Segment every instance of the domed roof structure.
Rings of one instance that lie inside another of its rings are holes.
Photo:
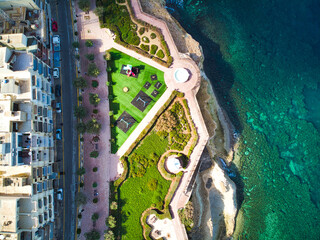
[[[173,155],[175,156],[170,156],[166,161],[166,167],[169,172],[175,174],[183,170],[182,169],[181,163],[177,156]]]
[[[174,78],[177,82],[181,83],[186,82],[189,78],[190,75],[188,71],[184,68],[179,68],[175,70],[174,74]]]

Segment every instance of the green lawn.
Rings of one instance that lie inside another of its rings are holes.
[[[112,127],[112,138],[115,140],[112,144],[112,152],[115,153],[137,126],[152,107],[165,91],[166,87],[164,79],[164,73],[158,69],[154,68],[147,64],[119,51],[112,49],[110,52],[112,57],[112,61],[108,61],[108,66],[112,67],[112,71],[109,75],[109,80],[111,83],[109,87],[109,95],[113,95],[113,99],[110,103],[110,108],[114,113],[113,120],[117,120],[124,111],[128,112],[137,122],[125,133],[117,127]],[[144,92],[153,100],[143,112],[142,112],[130,103],[139,92],[140,91]],[[125,65],[129,64],[140,69],[140,72],[138,78],[129,77],[120,73],[121,68],[123,64]],[[147,81],[152,84],[148,90],[143,87]],[[156,89],[159,93],[156,98],[152,97],[151,94]],[[163,85],[157,90],[154,86],[158,81]],[[152,81],[150,77],[155,73],[157,76],[158,80]],[[129,90],[126,94],[123,90],[126,86]]]
[[[143,239],[143,231],[142,227],[140,223],[140,219],[143,212],[150,207],[155,202],[164,200],[170,186],[171,182],[166,180],[162,177],[158,171],[156,165],[147,169],[147,171],[143,177],[130,178],[121,186],[120,190],[120,194],[121,202],[124,202],[121,213],[122,221],[121,229],[123,234],[122,237],[123,240]],[[153,179],[156,179],[158,184],[155,191],[151,191],[148,187],[148,182]]]

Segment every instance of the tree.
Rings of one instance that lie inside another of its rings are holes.
[[[90,232],[85,233],[85,236],[86,240],[99,240],[100,238],[100,233],[98,231],[94,230],[93,230]]]
[[[81,192],[77,192],[79,193],[76,195],[76,198],[77,206],[79,206],[87,203],[87,198],[85,194]]]
[[[105,11],[103,7],[96,7],[96,10],[95,8],[94,12],[98,17],[103,17],[103,15]]]
[[[110,205],[110,209],[113,210],[117,210],[118,206],[117,202],[115,201],[113,201]]]
[[[115,240],[115,238],[114,233],[110,230],[104,234],[104,240]]]
[[[86,58],[90,61],[93,61],[95,57],[95,55],[93,54],[86,54]]]
[[[90,63],[88,67],[88,75],[90,76],[97,77],[100,73],[100,71],[95,63]]]
[[[87,86],[87,81],[82,77],[80,77],[75,80],[73,82],[74,87],[79,88],[86,88]]]
[[[87,124],[87,131],[88,133],[99,134],[101,128],[101,124],[94,118],[92,118]]]
[[[104,57],[106,61],[112,60],[111,59],[112,57],[110,52],[109,51],[105,51],[105,53]]]
[[[79,48],[80,45],[79,42],[75,41],[77,42],[73,42],[72,45],[74,48]]]
[[[82,167],[78,169],[77,174],[81,176],[82,175],[84,175],[86,171],[84,167]]]
[[[97,158],[99,156],[99,152],[97,151],[93,151],[90,153],[90,157],[93,158]]]
[[[86,111],[85,107],[81,106],[75,106],[74,111],[74,116],[81,119],[82,118],[86,116],[87,115],[87,111]]]
[[[91,40],[86,40],[85,45],[87,47],[92,47],[93,45],[93,41]]]
[[[115,228],[116,226],[116,220],[114,216],[110,215],[106,220],[106,225],[110,227],[111,228]]]
[[[99,214],[97,213],[92,214],[92,218],[91,216],[92,221],[97,221],[99,218]]]
[[[78,133],[83,134],[86,132],[86,124],[82,122],[81,122],[77,124],[76,128],[78,132]]]
[[[90,9],[90,1],[88,0],[79,0],[78,4],[80,9],[85,12],[88,12]]]
[[[92,105],[97,106],[101,100],[102,99],[100,99],[98,94],[90,93],[89,96],[89,101]]]

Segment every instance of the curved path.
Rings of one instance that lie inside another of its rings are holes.
[[[139,0],[131,0],[134,13],[136,17],[157,27],[162,31],[164,38],[167,43],[174,61],[171,67],[167,68],[145,57],[114,42],[112,36],[107,29],[101,29],[98,18],[93,12],[95,8],[95,0],[91,0],[91,8],[88,14],[80,11],[76,3],[77,23],[80,41],[80,51],[82,75],[87,71],[88,62],[84,55],[88,53],[94,53],[96,63],[102,72],[96,79],[99,83],[99,88],[95,89],[87,88],[83,94],[84,98],[83,105],[88,107],[92,111],[92,107],[88,101],[88,96],[90,92],[98,92],[102,100],[98,107],[100,115],[99,120],[102,125],[99,144],[100,154],[97,159],[92,159],[88,156],[93,149],[93,146],[90,141],[91,136],[85,135],[84,164],[86,169],[84,193],[88,196],[89,200],[87,204],[83,206],[84,211],[81,223],[82,232],[79,239],[85,239],[84,234],[94,228],[101,233],[101,239],[103,239],[103,233],[106,228],[105,223],[105,219],[109,211],[109,181],[113,180],[122,173],[122,168],[120,164],[119,159],[128,149],[166,101],[174,90],[184,92],[189,106],[192,120],[193,120],[199,136],[198,142],[193,151],[190,157],[190,164],[186,170],[176,191],[170,204],[173,215],[173,222],[176,236],[179,236],[179,240],[188,238],[184,226],[182,225],[178,216],[178,209],[185,206],[189,199],[191,194],[187,189],[199,161],[200,157],[209,137],[198,103],[196,99],[196,94],[200,86],[200,71],[195,62],[179,53],[169,30],[165,22],[143,12]],[[121,147],[116,154],[111,154],[109,141],[111,136],[110,129],[110,121],[108,116],[102,113],[109,111],[108,90],[105,84],[107,80],[106,67],[103,57],[105,50],[114,48],[138,59],[150,65],[159,69],[165,73],[165,80],[168,88],[165,92],[148,113]],[[187,68],[191,74],[189,80],[185,83],[178,83],[174,80],[173,75],[174,71],[181,67]],[[100,198],[97,204],[92,203],[93,194],[92,181],[98,181],[98,190]],[[92,224],[91,216],[95,212],[100,212],[100,217],[94,227]],[[92,39],[95,45],[91,48],[86,48],[83,43],[88,39]],[[98,173],[92,173],[91,168],[98,165],[99,169]],[[90,81],[94,78],[85,77]]]

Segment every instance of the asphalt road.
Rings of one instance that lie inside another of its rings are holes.
[[[57,101],[61,100],[62,106],[62,112],[61,116],[57,116],[57,128],[61,127],[63,134],[63,140],[58,144],[56,149],[57,153],[57,159],[61,158],[61,166],[60,171],[65,174],[61,174],[60,183],[64,188],[64,196],[63,207],[61,206],[58,210],[60,221],[58,232],[57,230],[58,239],[62,239],[69,240],[75,239],[76,215],[76,210],[75,197],[77,189],[77,177],[76,172],[78,168],[78,137],[75,128],[77,122],[73,114],[74,107],[77,103],[76,89],[73,87],[72,82],[76,75],[72,44],[73,40],[73,32],[69,0],[50,0],[52,16],[58,23],[58,34],[60,35],[61,43],[61,67],[60,69],[61,79],[56,79],[55,84],[61,84],[61,99],[56,99]]]

